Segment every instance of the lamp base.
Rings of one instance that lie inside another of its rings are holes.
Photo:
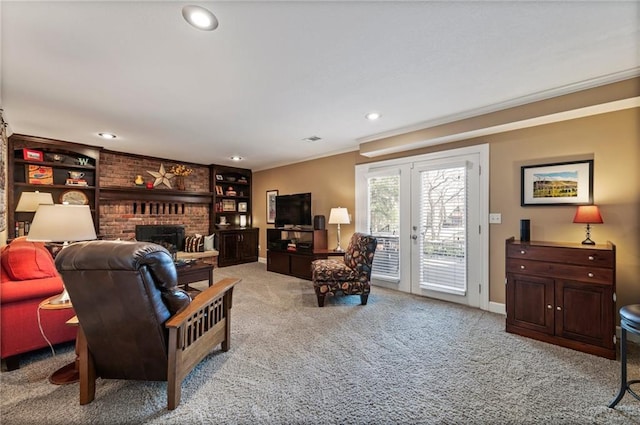
[[[337,252],[344,252],[344,249],[340,247],[337,247],[332,251]]]
[[[70,303],[70,297],[65,287],[63,291],[63,292],[55,298],[50,300],[48,304],[56,304],[54,305]]]
[[[586,230],[586,238],[583,242],[582,240],[582,244],[587,245],[595,245],[595,242],[591,240],[590,235],[590,225],[591,224],[587,223]]]

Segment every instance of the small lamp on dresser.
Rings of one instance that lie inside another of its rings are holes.
[[[586,224],[586,239],[581,243],[587,245],[595,245],[595,243],[590,237],[590,233],[591,229],[589,225],[597,223],[603,223],[603,220],[599,210],[598,206],[594,205],[588,205],[586,206],[579,206],[573,219],[573,223],[581,223]]]

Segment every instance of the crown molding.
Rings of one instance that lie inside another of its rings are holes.
[[[581,81],[555,88],[541,91],[509,100],[462,112],[396,129],[371,135],[361,138],[355,140],[361,144],[438,126],[509,109],[582,91],[622,81],[640,76],[640,67],[609,74],[592,79]]]

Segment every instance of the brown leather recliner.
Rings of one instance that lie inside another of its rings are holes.
[[[240,279],[225,279],[206,289],[191,301],[189,295],[177,287],[177,272],[170,254],[166,249],[156,244],[144,242],[92,241],[74,244],[62,250],[56,258],[56,266],[62,277],[79,320],[78,349],[80,376],[80,404],[90,403],[95,397],[95,378],[168,381],[168,408],[173,409],[179,405],[182,379],[216,346],[221,343],[223,352],[229,349],[230,327],[230,314],[233,287]]]

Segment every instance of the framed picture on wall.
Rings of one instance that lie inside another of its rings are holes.
[[[276,213],[276,196],[278,196],[278,190],[268,190],[266,193],[266,213],[267,219],[266,221],[269,225],[275,223]]]
[[[567,205],[588,205],[593,204],[593,160],[578,161],[535,165],[521,167],[521,206],[531,206],[544,205],[548,206]]]

